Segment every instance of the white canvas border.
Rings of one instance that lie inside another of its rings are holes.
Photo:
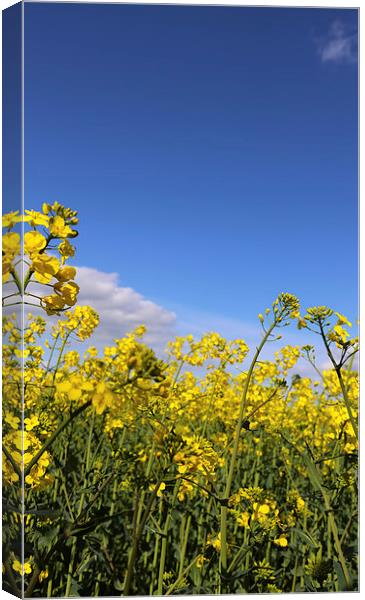
[[[51,0],[51,2],[75,3],[118,4],[171,5],[226,6],[275,7],[310,8],[329,8],[358,9],[360,3],[346,2],[340,0],[308,2],[301,0],[294,2],[283,0],[279,2],[262,2],[254,3],[241,0],[230,0],[229,2],[210,0],[191,1],[187,0],[176,0],[172,2],[168,0],[161,0],[157,2],[149,0],[142,2],[131,0],[127,2],[111,2],[107,0],[99,0],[90,2],[86,0]],[[361,322],[361,298],[364,298],[364,277],[361,278],[365,245],[365,240],[361,240],[361,231],[365,232],[364,223],[364,210],[361,210],[361,200],[360,173],[365,173],[364,146],[364,124],[359,114],[359,125],[359,257],[360,261],[359,278],[360,340],[362,331]],[[364,58],[364,46],[361,42],[361,32],[365,30],[365,9],[359,9],[359,106],[364,102],[364,85],[363,68],[365,63]],[[280,594],[282,598],[299,599],[304,596],[313,595],[317,598],[328,597],[332,595],[339,600],[348,596],[349,592],[327,593],[319,593],[311,594],[307,592],[300,593]],[[360,507],[364,496],[362,492],[364,486],[361,435],[360,436]],[[365,409],[361,408],[363,394],[360,394],[360,435],[363,430],[363,425],[365,418]],[[0,28],[0,90],[2,95],[2,37]],[[17,3],[12,0],[0,0],[1,11]],[[360,382],[364,373],[365,360],[360,351]],[[360,576],[365,567],[365,553],[360,553]],[[253,600],[258,600],[263,596],[273,596],[268,594],[250,594],[246,596]],[[9,600],[14,597],[4,591],[0,590],[0,597]],[[23,0],[23,2],[49,2],[49,0]],[[204,595],[205,600],[213,600],[217,596],[209,595]],[[360,550],[362,545],[361,541],[364,528],[360,526]],[[226,595],[223,597],[235,599],[237,595]],[[0,160],[0,177],[2,181],[2,165]],[[187,596],[174,596],[174,598],[186,599]],[[193,600],[203,596],[188,596]],[[0,119],[0,132],[2,135],[2,123]],[[2,111],[0,106],[0,116],[2,120]],[[147,596],[138,596],[142,598],[150,598]]]

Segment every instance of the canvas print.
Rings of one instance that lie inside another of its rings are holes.
[[[358,590],[358,133],[358,11],[354,8],[319,8],[24,2],[3,11],[3,387],[3,589],[19,598],[338,592]]]

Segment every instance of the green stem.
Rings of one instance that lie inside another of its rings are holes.
[[[336,373],[337,377],[339,381],[345,404],[348,414],[351,423],[357,440],[358,440],[358,428],[354,417],[352,411],[346,387],[343,380],[342,375],[341,368],[340,364],[337,364],[335,360],[329,345],[324,329],[323,324],[320,318],[318,322],[319,325],[321,336],[325,346],[328,355],[330,359]]]
[[[160,559],[159,572],[158,585],[156,594],[160,596],[162,595],[163,587],[163,576],[165,571],[165,567],[167,547],[167,541],[170,524],[172,516],[172,511],[174,507],[176,501],[180,483],[178,480],[175,485],[171,506],[171,507],[166,518],[165,525],[163,530],[163,534],[161,546],[161,552]]]
[[[151,494],[140,522],[133,536],[133,541],[131,551],[129,556],[128,565],[127,571],[124,584],[123,595],[128,597],[133,577],[135,560],[136,560],[139,542],[141,536],[157,495],[161,482],[162,481],[158,481],[152,493]]]
[[[181,549],[180,563],[178,576],[181,576],[183,572],[184,563],[186,552],[191,521],[191,515],[189,515],[187,519],[187,520],[183,537]]]
[[[309,455],[304,455],[304,458],[312,484],[320,491],[323,498],[325,510],[328,516],[328,521],[329,529],[331,530],[335,548],[337,552],[338,557],[345,579],[348,591],[351,590],[351,579],[347,567],[340,540],[332,506],[331,505],[330,498],[322,483],[321,475],[317,467]]]
[[[295,592],[296,586],[297,575],[298,565],[299,555],[300,554],[296,553],[295,560],[293,576],[292,584],[291,588],[291,592]]]
[[[356,438],[357,440],[358,438],[358,429],[354,416],[353,416],[349,398],[347,392],[347,390],[342,377],[341,369],[342,368],[338,367],[335,369],[339,381],[347,410]]]
[[[93,410],[92,418],[91,420],[87,444],[85,452],[85,460],[84,464],[83,473],[84,484],[82,492],[79,503],[77,514],[77,519],[81,514],[82,512],[86,494],[86,490],[88,485],[87,479],[87,475],[90,467],[91,451],[91,447],[93,434],[95,415],[95,410]],[[69,597],[71,589],[72,583],[72,578],[73,574],[77,548],[77,536],[73,537],[70,560],[68,570],[66,586],[65,597]]]
[[[69,564],[68,568],[67,579],[66,584],[65,597],[69,597],[70,595],[71,588],[72,584],[72,577],[74,566],[75,559],[76,555],[77,545],[77,537],[75,537],[72,542],[72,544]]]
[[[197,555],[189,564],[186,568],[179,576],[175,582],[169,587],[167,591],[164,595],[169,596],[180,583],[184,578],[196,562],[196,561],[198,557]]]
[[[248,391],[253,371],[259,356],[266,342],[277,324],[277,320],[275,319],[267,331],[256,351],[251,363],[246,379],[241,399],[238,420],[236,426],[234,444],[225,489],[225,501],[227,501],[230,495],[235,467],[238,451],[242,426],[246,405]],[[221,504],[221,525],[220,529],[221,537],[221,549],[220,558],[221,576],[225,574],[227,570],[227,520],[228,506]]]
[[[51,363],[56,345],[58,341],[59,337],[60,334],[58,333],[56,337],[52,346],[47,364],[46,369],[46,373],[48,373]]]
[[[54,384],[58,370],[60,366],[64,350],[68,340],[73,331],[73,330],[66,335],[62,343],[57,361],[55,368],[55,370],[53,376],[53,384]]]
[[[161,536],[159,532],[156,535],[154,553],[153,558],[151,578],[150,587],[149,591],[151,596],[153,595],[153,591],[155,587],[155,575],[157,568],[158,557],[159,553],[159,549]],[[160,498],[159,509],[159,520],[158,525],[160,530],[162,518],[163,504],[163,498]]]
[[[54,488],[53,486],[52,501],[53,506],[56,502],[58,496],[59,478],[56,478]],[[52,597],[53,579],[53,577],[52,572],[51,574],[48,581],[47,588],[47,598],[48,598]],[[63,459],[66,463],[67,452],[67,449],[61,449],[59,459],[59,460],[61,464]],[[62,468],[60,470],[61,478],[63,477]],[[63,484],[63,480],[62,478],[62,482]]]

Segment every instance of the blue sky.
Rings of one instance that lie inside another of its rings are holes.
[[[298,294],[304,307],[326,303],[355,320],[357,315],[357,46],[357,12],[353,10],[105,5],[25,3],[25,193],[27,207],[39,207],[43,201],[59,201],[80,211],[80,236],[77,240],[77,265],[120,275],[114,286],[131,288],[148,300],[176,313],[177,322],[198,330],[206,315],[208,323],[234,324],[241,321],[249,326],[281,290]]]

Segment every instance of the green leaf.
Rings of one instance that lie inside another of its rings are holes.
[[[322,492],[322,483],[321,476],[316,466],[313,462],[309,456],[304,454],[303,457],[305,463],[308,471],[309,476],[313,486],[317,489]]]
[[[306,531],[304,531],[298,528],[293,528],[292,531],[296,533],[300,538],[304,540],[312,547],[316,549],[318,548],[320,544],[314,540],[312,536]]]
[[[79,592],[80,586],[76,579],[72,578],[72,582],[70,592],[70,596],[76,597],[80,597],[80,593]]]
[[[336,572],[338,579],[339,591],[349,591],[349,589],[346,583],[346,581],[340,562],[336,561],[334,561],[334,568]]]
[[[53,546],[51,545],[57,541],[60,527],[56,526],[51,528],[47,531],[39,535],[37,542],[38,548],[39,550],[43,550],[47,548]]]
[[[84,560],[82,561],[80,566],[78,567],[77,572],[79,574],[84,572],[91,564],[95,562],[95,557],[94,555],[90,556],[86,556]]]

